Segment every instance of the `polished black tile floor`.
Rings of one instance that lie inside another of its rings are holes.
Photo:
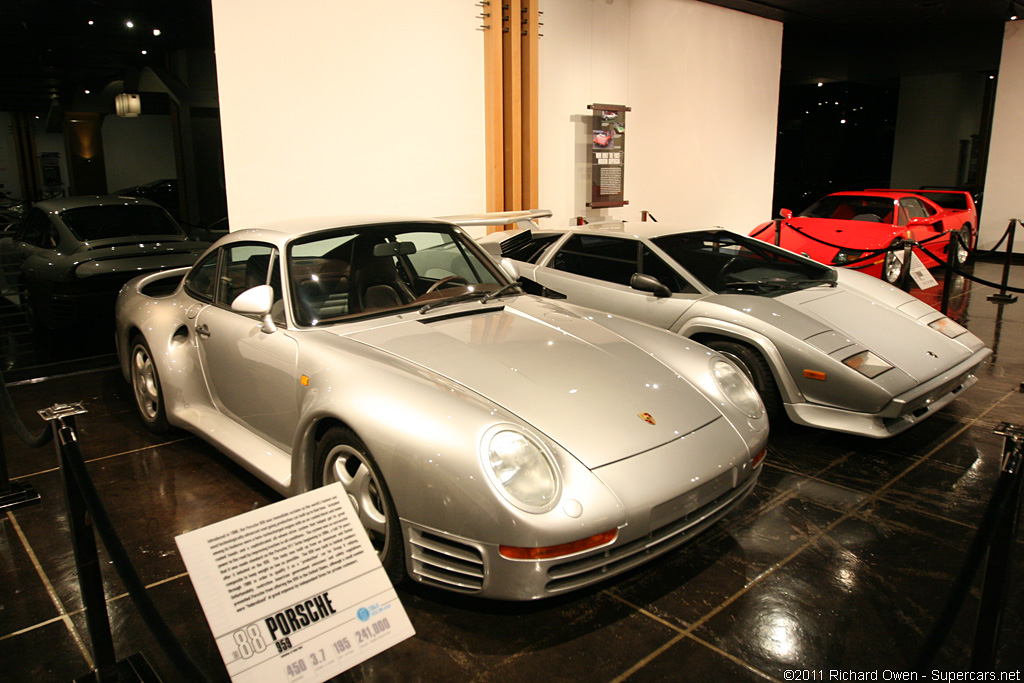
[[[789,680],[786,670],[852,670],[860,673],[909,670],[957,575],[998,476],[1003,441],[992,432],[1002,420],[1024,425],[1024,302],[1002,306],[986,301],[992,289],[958,281],[950,312],[997,351],[980,372],[981,381],[938,415],[894,439],[874,441],[785,425],[774,426],[765,471],[755,491],[738,510],[694,542],[632,572],[577,594],[531,604],[488,603],[408,585],[398,590],[418,634],[337,678],[342,681],[658,681]],[[78,418],[79,435],[89,470],[149,593],[195,660],[213,681],[227,679],[174,541],[176,535],[277,500],[276,495],[197,438],[181,432],[162,439],[147,433],[132,411],[128,388],[116,369],[102,368],[11,385],[10,391],[22,419],[36,432],[44,426],[34,411],[61,402],[83,401],[89,413]],[[77,585],[54,448],[27,449],[3,422],[3,442],[12,479],[33,484],[43,502],[0,514],[0,679],[66,682],[90,671],[89,641]],[[165,681],[184,680],[153,641],[101,549],[105,587],[118,657],[142,652]],[[1013,672],[1024,668],[1024,636],[1018,624],[1024,609],[1019,537],[997,668]],[[968,669],[977,596],[977,584],[932,668],[946,672]],[[999,265],[979,263],[977,275],[997,280]],[[1016,266],[1011,286],[1024,286],[1024,268]]]

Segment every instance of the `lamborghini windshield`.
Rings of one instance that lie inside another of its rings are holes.
[[[722,230],[715,230],[672,234],[653,238],[652,242],[667,253],[681,266],[715,293],[748,293],[770,296],[818,285],[835,286],[836,276],[832,269],[760,241]]]
[[[509,284],[508,279],[460,229],[444,224],[418,223],[391,223],[316,232],[292,242],[288,250],[287,264],[293,310],[298,324],[312,326],[358,316],[376,315],[425,306],[442,300],[484,297]]]

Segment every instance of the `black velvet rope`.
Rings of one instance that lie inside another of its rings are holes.
[[[1010,291],[1017,293],[1024,293],[1024,288],[1018,288],[1007,286],[978,278],[961,270],[955,262],[952,265],[953,271],[959,275],[973,282],[1001,290]],[[921,247],[922,251],[932,258],[940,263],[945,263],[944,259],[938,257],[925,248]]]
[[[75,432],[71,427],[61,424],[58,429],[59,435],[59,447],[62,452],[62,463],[68,468],[83,499],[94,526],[129,594],[144,621],[159,645],[188,681],[209,681],[189,655],[160,613],[150,597],[114,527],[84,464]]]

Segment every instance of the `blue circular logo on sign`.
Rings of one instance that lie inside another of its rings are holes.
[[[364,606],[357,611],[357,616],[360,621],[367,621],[370,617],[370,613]]]

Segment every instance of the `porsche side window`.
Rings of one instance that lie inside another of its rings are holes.
[[[20,239],[25,242],[37,246],[44,247],[52,247],[56,245],[56,241],[53,236],[51,231],[52,227],[48,218],[42,210],[34,209],[29,212],[22,224],[21,229]]]
[[[237,244],[222,249],[223,254],[216,297],[217,304],[228,308],[239,294],[253,287],[271,283],[272,266],[276,252],[273,246],[261,244]],[[275,291],[275,300],[281,298],[280,291]]]
[[[647,247],[642,248],[642,273],[654,276],[674,293],[698,293],[697,288],[683,278],[673,269]]]
[[[203,301],[212,302],[214,297],[219,250],[209,255],[189,272],[185,282],[185,289],[193,296]]]
[[[633,273],[639,272],[638,261],[639,243],[631,239],[593,235],[577,234],[570,238],[554,257],[552,266],[558,270],[617,284],[628,286]]]

